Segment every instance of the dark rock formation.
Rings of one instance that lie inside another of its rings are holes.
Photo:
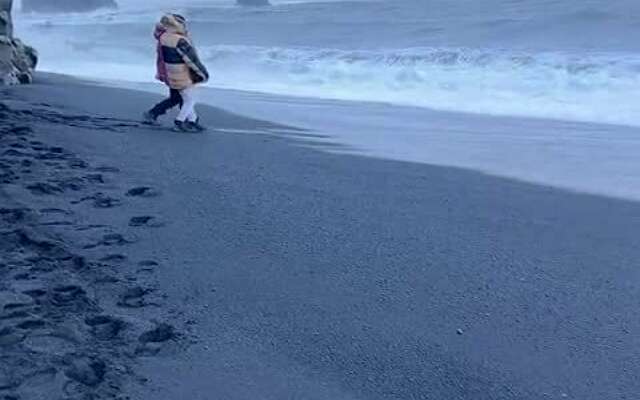
[[[25,12],[48,13],[82,12],[87,12],[94,11],[99,9],[108,8],[114,9],[117,8],[117,4],[115,0],[22,0],[22,10]]]
[[[13,29],[11,17],[11,2],[8,0],[0,0],[0,36],[4,36],[11,37],[13,36]]]
[[[269,0],[236,0],[236,4],[240,6],[269,6],[270,4]]]
[[[36,66],[38,58],[37,53],[34,49],[24,44],[19,40],[13,37],[13,28],[11,14],[13,0],[0,0],[0,85],[5,84],[29,83],[32,82],[33,72]]]

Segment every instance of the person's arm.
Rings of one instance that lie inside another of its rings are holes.
[[[157,56],[156,57],[156,79],[164,83],[168,82],[167,81],[167,73],[162,52],[162,48],[159,42],[156,49]]]
[[[199,58],[195,49],[186,39],[180,39],[176,47],[178,52],[181,56],[190,69],[200,78],[202,82],[209,80],[209,74],[206,68],[202,63]]]

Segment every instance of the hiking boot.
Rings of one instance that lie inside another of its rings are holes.
[[[192,132],[189,128],[186,122],[175,120],[174,123],[173,131],[177,132],[181,132],[185,133]]]
[[[194,122],[188,121],[186,122],[188,129],[194,132],[201,132],[206,131],[206,127],[202,126],[199,122],[199,119]]]
[[[144,112],[142,116],[143,118],[143,123],[145,124],[152,125],[156,125],[158,124],[157,119],[158,118],[149,111],[146,112]]]

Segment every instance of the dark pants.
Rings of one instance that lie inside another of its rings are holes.
[[[181,108],[183,104],[183,99],[178,90],[174,89],[170,89],[170,97],[155,105],[149,112],[154,119],[158,118],[159,116],[163,115],[170,109],[179,105]]]

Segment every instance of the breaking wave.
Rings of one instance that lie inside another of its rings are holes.
[[[520,52],[426,48],[388,51],[353,51],[306,49],[268,48],[244,46],[217,46],[204,49],[203,54],[215,75],[214,86],[292,95],[353,100],[376,101],[446,110],[503,115],[526,116],[633,125],[640,125],[640,56],[628,54],[597,54],[543,53],[531,54]]]
[[[233,0],[120,0],[121,8],[88,14],[46,15],[17,15],[16,24],[22,38],[40,50],[41,69],[75,75],[125,81],[148,82],[154,77],[154,45],[149,34],[154,22],[166,7],[176,8],[190,17],[200,53],[213,73],[212,86],[298,96],[381,102],[463,112],[547,118],[640,126],[640,54],[635,35],[640,24],[640,4],[634,0],[611,2],[596,0],[557,2],[490,0],[486,2],[437,0],[356,1],[278,0],[272,3],[281,5],[267,10],[235,8]]]

